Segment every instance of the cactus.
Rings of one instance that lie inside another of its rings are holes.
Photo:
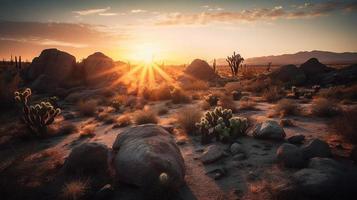
[[[209,103],[210,106],[216,106],[218,102],[219,99],[217,95],[210,94],[204,97],[204,98],[207,103]]]
[[[221,141],[226,142],[230,141],[234,139],[240,135],[244,135],[248,127],[248,122],[246,118],[236,117],[232,117],[232,110],[228,109],[222,109],[222,107],[217,107],[212,111],[207,111],[201,119],[200,123],[196,123],[196,126],[201,134],[201,143],[204,144],[211,142],[212,138],[215,137],[217,141]]]
[[[17,91],[16,93],[15,91],[15,101],[21,105],[23,114],[22,119],[23,121],[33,133],[37,136],[42,136],[46,134],[47,132],[47,126],[54,122],[55,117],[60,114],[61,110],[58,108],[54,108],[50,102],[46,101],[44,101],[38,104],[32,105],[30,105],[29,100],[30,97],[32,93],[30,88],[27,88],[25,91],[21,92]]]

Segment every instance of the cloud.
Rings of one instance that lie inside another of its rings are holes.
[[[104,13],[110,10],[111,8],[109,7],[105,7],[107,8],[91,9],[87,9],[83,10],[73,11],[73,13],[83,16],[89,15],[98,14]]]
[[[320,3],[314,4],[310,3],[306,3],[300,6],[295,6],[291,9],[286,9],[281,6],[276,6],[272,8],[257,8],[253,9],[230,12],[226,11],[212,12],[190,13],[168,13],[159,17],[155,24],[163,26],[178,25],[203,25],[213,23],[225,23],[248,22],[263,20],[292,19],[311,18],[329,15],[331,13],[337,11],[357,11],[357,2],[347,3],[339,1],[331,1],[329,2]],[[210,7],[205,5],[209,12]]]
[[[116,13],[99,13],[100,16],[115,16],[118,14]]]
[[[113,41],[118,41],[127,37],[124,33],[120,33],[116,30],[112,31],[109,27],[103,26],[97,26],[86,24],[60,23],[48,22],[50,23],[29,22],[1,21],[0,22],[0,27],[6,27],[6,29],[0,29],[0,46],[2,41],[28,43],[45,46],[63,46],[77,48],[82,48],[94,45],[99,46],[104,46],[109,45]]]
[[[135,10],[131,10],[131,13],[143,13],[147,12],[147,10],[137,9],[133,9]]]

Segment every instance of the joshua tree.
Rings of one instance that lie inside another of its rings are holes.
[[[236,54],[235,51],[232,56],[227,56],[226,62],[227,61],[231,69],[232,76],[237,76],[239,69],[239,67],[244,60],[244,59],[240,54]]]
[[[214,59],[212,67],[215,73],[216,73],[216,59]]]

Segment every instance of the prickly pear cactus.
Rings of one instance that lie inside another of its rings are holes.
[[[50,102],[46,101],[34,105],[30,105],[29,100],[30,97],[32,93],[30,88],[27,88],[25,91],[21,92],[18,91],[14,93],[16,102],[19,103],[22,108],[23,116],[22,114],[22,119],[24,122],[29,128],[36,136],[42,136],[47,133],[47,126],[51,124],[54,120],[56,116],[60,114],[61,110],[58,108],[54,108],[52,104]]]

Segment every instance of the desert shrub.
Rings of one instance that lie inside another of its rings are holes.
[[[239,109],[242,110],[256,110],[256,106],[257,104],[256,102],[251,100],[248,98],[246,99],[244,99],[240,100],[239,105]]]
[[[190,103],[191,101],[191,100],[190,96],[186,94],[183,90],[175,88],[171,93],[172,101],[172,103],[176,104],[185,103]]]
[[[231,96],[224,96],[220,97],[220,98],[218,102],[218,106],[219,106],[225,109],[229,109],[233,111],[234,112],[238,111],[237,110],[237,108],[236,103]]]
[[[181,128],[185,130],[188,134],[194,134],[196,130],[196,126],[195,125],[200,119],[202,114],[201,111],[196,108],[192,107],[188,108],[181,109],[177,114],[176,117],[178,123]]]
[[[129,126],[131,123],[131,119],[129,115],[125,114],[126,115],[121,115],[121,116],[117,118],[116,123],[113,127],[113,128],[117,128]]]
[[[115,111],[119,112],[120,110],[121,112],[122,106],[121,102],[117,100],[113,100],[111,103],[111,108],[112,106],[115,110]]]
[[[241,75],[243,79],[252,79],[256,77],[257,76],[257,72],[253,69],[248,69],[250,68],[243,70],[241,71]]]
[[[37,136],[43,136],[47,134],[47,127],[54,122],[56,116],[60,114],[61,110],[58,108],[54,108],[54,106],[49,102],[42,101],[40,104],[30,105],[30,97],[32,93],[30,88],[28,88],[23,92],[18,92],[20,91],[15,92],[15,101],[21,106],[22,110],[22,120],[33,134]]]
[[[78,105],[78,109],[81,115],[86,116],[93,116],[95,114],[97,107],[97,101],[92,99],[93,100],[83,100],[79,101]]]
[[[171,87],[170,87],[167,85],[161,85],[155,88],[150,90],[149,99],[152,100],[167,100],[171,99]]]
[[[335,101],[324,98],[319,98],[314,100],[311,106],[311,113],[316,116],[323,117],[332,117],[338,115],[341,111],[341,109]]]
[[[266,100],[268,102],[275,102],[279,100],[285,96],[285,93],[283,89],[280,88],[282,87],[277,86],[274,86],[270,87],[264,90],[263,95],[262,95],[265,101]]]
[[[183,84],[182,87],[184,90],[208,90],[209,88],[209,87],[208,83],[201,80],[195,80],[193,81],[189,84]]]
[[[159,107],[157,111],[157,114],[160,115],[164,115],[168,113],[170,111],[165,107]]]
[[[279,101],[278,102],[275,106],[274,109],[275,114],[280,116],[282,117],[290,115],[298,115],[300,112],[300,108],[299,104],[295,101],[291,99],[283,99]]]
[[[357,101],[357,85],[353,85],[353,86],[348,87],[340,86],[332,87],[325,89],[319,91],[321,92],[318,93],[320,97],[327,98],[327,99],[340,100]]]
[[[214,94],[210,94],[204,97],[204,100],[211,106],[217,106],[218,101],[221,95],[217,93],[212,93]]]
[[[89,186],[88,181],[79,180],[75,180],[65,184],[62,190],[62,195],[63,199],[68,200],[77,200],[83,198],[86,194],[86,193],[89,188]]]
[[[348,139],[352,142],[356,144],[357,142],[357,107],[355,107],[353,108],[344,110],[340,113],[342,114],[338,116],[333,120],[332,121],[331,126],[341,135]]]
[[[146,109],[138,111],[137,111],[134,115],[133,121],[134,119],[135,124],[139,125],[142,124],[146,124],[150,123],[157,124],[158,122],[158,118],[155,112],[150,109]]]

